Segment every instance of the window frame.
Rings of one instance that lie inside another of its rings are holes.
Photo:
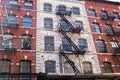
[[[31,61],[30,60],[22,60],[20,61],[20,65],[19,65],[19,73],[31,73],[31,68],[32,66],[31,66]],[[24,76],[21,76],[19,77],[20,80],[26,79],[26,80],[31,80],[31,77],[29,76],[28,77],[25,76],[25,77]],[[25,62],[27,62],[27,66]],[[30,64],[28,65],[28,63]],[[30,67],[28,68],[28,66]],[[21,65],[24,64],[24,65]],[[28,69],[30,69],[28,70]],[[23,62],[23,63],[22,62]]]
[[[102,53],[107,53],[107,49],[104,41],[102,40],[97,40],[98,48],[99,52]],[[101,45],[101,43],[102,43],[102,44]],[[99,44],[100,44],[100,45],[99,46]]]
[[[25,1],[27,2],[24,2],[24,9],[28,10],[32,10],[33,8],[33,2],[29,1]],[[27,5],[26,6],[26,4],[27,4]],[[29,5],[28,6],[28,4],[29,4]],[[31,6],[30,7],[30,5],[31,5]]]
[[[72,13],[75,15],[80,15],[80,9],[77,7],[72,7]]]
[[[45,72],[48,73],[56,73],[56,61],[50,60],[46,61],[45,62]],[[48,62],[49,64],[47,64]],[[52,65],[52,69],[51,67]],[[50,63],[51,63],[52,64],[50,64]]]
[[[44,39],[45,51],[55,51],[55,50],[54,37],[50,36],[45,36]],[[52,40],[53,41],[48,41],[48,40]]]
[[[117,12],[113,12],[114,20],[119,20],[120,18],[118,13]]]
[[[33,21],[32,16],[23,16],[23,20],[22,25],[24,27],[31,28],[32,26]]]
[[[0,61],[1,64],[4,64],[2,65],[0,65],[1,70],[0,73],[9,73],[10,71],[11,64],[10,66],[11,61],[6,59],[4,59],[0,60]],[[7,65],[4,65],[6,63],[3,62],[1,63],[1,61],[5,61],[6,61]],[[8,64],[9,64],[9,65],[8,66]],[[4,69],[3,70],[3,68],[4,68]],[[7,68],[9,69],[6,69]],[[6,70],[7,70],[7,71],[6,72]]]
[[[78,41],[79,49],[82,50],[86,50],[88,48],[87,44],[87,40],[85,39],[79,39]],[[80,41],[81,41],[81,42],[80,43]],[[82,48],[81,49],[81,47],[82,47]]]
[[[109,62],[104,62],[102,63],[104,67],[104,73],[113,73],[113,71],[112,64]]]
[[[84,72],[84,74],[90,74],[93,73],[93,70],[92,70],[92,63],[88,61],[84,61],[82,63],[83,64],[83,72]],[[90,66],[88,67],[88,65]],[[88,68],[90,68],[88,69]],[[87,66],[86,66],[87,65]],[[86,69],[87,68],[87,69]]]
[[[44,18],[44,28],[47,29],[53,29],[53,19],[51,18]],[[46,21],[47,21],[47,22],[46,23]]]
[[[107,11],[103,10],[102,9],[101,14],[102,19],[107,20],[109,19],[109,16]]]
[[[99,23],[93,23],[93,29],[95,33],[101,33],[101,31]]]
[[[52,12],[52,4],[48,3],[44,3],[44,9],[42,9],[46,12]]]
[[[92,17],[97,17],[96,12],[94,9],[89,9],[89,16]]]
[[[62,43],[61,47],[62,45],[62,50],[65,51],[72,51],[72,46],[70,42],[65,38],[62,38]]]
[[[22,34],[21,43],[21,50],[32,50],[32,35],[28,34],[29,35],[24,34],[23,36]],[[25,37],[29,37],[26,39],[29,39],[28,45],[26,42],[26,45],[24,41]],[[28,46],[29,47],[24,47],[24,46]]]

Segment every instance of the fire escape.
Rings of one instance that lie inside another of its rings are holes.
[[[73,25],[66,17],[66,16],[70,17],[71,16],[71,12],[68,8],[68,11],[67,9],[62,7],[63,6],[58,6],[57,9],[56,15],[58,15],[64,23],[59,23],[59,27],[58,30],[69,43],[69,45],[62,44],[60,48],[60,53],[66,60],[70,65],[75,73],[80,73],[79,69],[75,66],[74,62],[71,60],[70,59],[67,54],[83,55],[85,54],[86,50],[78,48],[78,47],[71,39],[67,34],[68,33],[80,33],[82,29],[82,27],[78,26],[80,27],[77,27],[73,26]],[[72,47],[73,48],[70,47],[71,45]]]
[[[114,21],[115,17],[114,16],[108,16],[107,20],[106,18],[104,19],[104,18],[101,19],[106,21],[110,21],[105,24],[109,26],[106,27],[106,35],[111,38],[112,41],[112,43],[115,46],[112,48],[113,58],[114,60],[116,65],[118,64],[119,58],[120,57],[120,47],[119,44],[117,43],[116,38],[119,38],[120,35],[120,29],[117,28],[113,28],[112,25],[111,26],[109,22],[111,22],[112,23]],[[102,16],[103,17],[103,16]]]
[[[11,58],[13,59],[11,59],[14,64],[15,59],[15,57],[14,59],[16,52],[17,54],[17,42],[14,41],[14,35],[6,31],[9,29],[10,30],[18,28],[20,26],[16,23],[18,22],[16,19],[16,15],[15,17],[11,14],[9,14],[10,9],[11,10],[15,11],[13,10],[19,10],[18,7],[18,5],[7,3],[9,4],[6,4],[6,0],[4,0],[2,5],[3,7],[3,9],[1,9],[4,14],[0,16],[0,22],[1,32],[2,38],[0,42],[0,50],[1,54],[0,55],[2,55],[1,59],[4,59],[4,56],[8,56],[6,57],[13,56]],[[3,70],[0,75],[3,74],[5,77],[4,72],[5,74],[8,73],[9,74],[14,73],[14,70],[9,72],[6,72],[6,70]],[[7,16],[2,16],[5,14]],[[6,62],[5,65],[8,65]]]
[[[16,53],[17,51],[17,44],[13,39],[13,35],[5,32],[7,28],[8,29],[12,29],[19,28],[18,21],[16,18],[17,17],[13,15],[8,13],[10,10],[14,10],[12,11],[16,10],[20,10],[20,6],[17,4],[12,4],[12,1],[12,0],[11,1],[11,3],[10,1],[7,5],[5,1],[5,4],[3,4],[2,3],[6,17],[1,16],[1,21],[0,22],[1,26],[0,24],[2,33],[2,38],[3,38],[0,44],[0,51],[5,51],[5,53],[7,53],[11,52]],[[2,2],[4,3],[4,1]]]

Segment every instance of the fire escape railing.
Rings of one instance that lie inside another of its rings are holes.
[[[16,53],[17,51],[17,43],[15,42],[2,42],[4,41],[0,42],[0,51],[11,52]]]
[[[78,47],[71,39],[66,33],[69,32],[75,33],[79,33],[82,29],[83,28],[77,28],[79,27],[75,28],[71,23],[72,22],[68,22],[70,21],[64,16],[71,16],[71,11],[66,11],[68,10],[62,11],[61,11],[58,9],[56,13],[59,17],[60,16],[61,19],[66,23],[67,27],[70,27],[66,30],[63,29],[65,28],[62,28],[61,24],[59,28],[60,29],[58,29],[60,33],[64,36],[65,40],[66,38],[67,40],[70,44],[71,48],[70,50],[67,49],[68,48],[66,47],[70,45],[62,45],[63,46],[59,48],[62,48],[60,49],[60,53],[63,55],[66,60],[70,65],[73,69],[75,73],[81,73],[77,67],[75,66],[74,62],[70,60],[65,51],[64,53],[64,50],[72,51],[72,54],[74,51],[74,54],[79,54],[83,55],[85,52],[86,51],[83,52],[82,50],[82,54],[81,51]],[[73,46],[74,49],[72,49]],[[63,48],[64,48],[66,49],[62,49]]]

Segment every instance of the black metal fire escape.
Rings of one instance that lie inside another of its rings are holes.
[[[60,16],[61,19],[66,23],[69,28],[69,30],[66,30],[68,31],[62,29],[61,24],[59,28],[60,29],[58,29],[60,33],[64,36],[65,40],[66,38],[67,40],[74,49],[73,48],[71,52],[73,52],[70,54],[73,54],[80,55],[78,54],[82,55],[87,51],[83,50],[80,50],[76,44],[72,41],[70,37],[66,34],[67,32],[78,33],[82,30],[81,29],[80,26],[78,29],[76,26],[76,28],[72,25],[71,21],[70,23],[69,20],[64,16],[69,16],[70,18],[71,14],[71,11],[66,11],[68,10],[63,11],[58,9],[56,13],[59,17]],[[73,69],[75,73],[80,73],[79,69],[76,67],[73,61],[68,58],[70,57],[68,57],[66,52],[64,50],[60,50],[60,55],[61,53],[62,57],[63,55],[66,60],[70,65]],[[63,48],[68,48],[66,47],[65,47]]]

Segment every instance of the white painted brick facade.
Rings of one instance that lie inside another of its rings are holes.
[[[37,48],[36,57],[36,72],[45,72],[45,61],[50,60],[56,61],[56,72],[57,74],[61,73],[60,70],[60,66],[62,66],[63,72],[64,74],[64,69],[63,65],[65,64],[60,65],[59,48],[62,42],[61,40],[62,36],[57,30],[57,26],[59,22],[60,17],[55,14],[55,10],[58,5],[64,5],[69,8],[76,7],[80,8],[80,14],[82,15],[76,16],[72,14],[70,18],[69,16],[68,18],[70,22],[78,21],[78,20],[83,22],[84,27],[84,31],[79,34],[68,34],[77,46],[78,44],[78,39],[81,38],[85,38],[87,40],[88,50],[89,50],[88,52],[83,55],[85,56],[79,55],[77,58],[76,55],[69,55],[69,57],[73,62],[74,60],[75,64],[80,71],[83,72],[82,67],[82,62],[84,61],[88,61],[92,62],[92,65],[93,73],[101,73],[100,68],[98,63],[98,59],[96,54],[95,47],[93,41],[89,24],[87,17],[87,15],[85,9],[85,3],[83,1],[69,0],[37,0],[37,28],[36,35],[37,33],[36,42],[36,50]],[[44,46],[44,37],[47,36],[52,36],[54,37],[54,41],[55,51],[47,52],[45,51]],[[52,18],[53,20],[53,29],[51,30],[44,29],[44,18]],[[52,4],[52,12],[48,13],[43,11],[43,5],[44,3],[48,3]],[[66,60],[63,58],[62,62],[63,62]]]

